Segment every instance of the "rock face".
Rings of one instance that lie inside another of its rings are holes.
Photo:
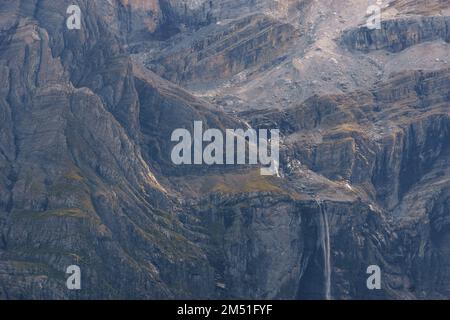
[[[385,49],[392,52],[398,52],[404,50],[409,47],[425,42],[438,40],[442,40],[446,42],[450,42],[450,34],[449,32],[450,18],[438,16],[436,17],[430,17],[422,18],[393,20],[385,22],[380,30],[374,31],[367,28],[360,28],[346,31],[343,36],[343,44],[354,50],[359,50],[364,51]]]
[[[363,26],[367,7],[359,1],[305,1],[231,0],[191,1],[77,0],[82,13],[80,30],[66,29],[66,9],[73,1],[3,0],[0,15],[0,299],[186,298],[309,299],[420,299],[450,298],[450,200],[450,59],[448,1],[393,1],[384,10],[381,30],[370,30]],[[175,166],[170,159],[172,131],[179,128],[192,129],[194,121],[201,121],[209,128],[279,128],[282,134],[279,177],[262,177],[254,166]],[[65,268],[76,264],[82,269],[82,290],[67,290]],[[369,265],[378,265],[382,271],[382,290],[368,290],[366,283]]]
[[[254,66],[272,62],[288,48],[290,41],[298,35],[291,25],[274,21],[263,15],[250,15],[232,25],[231,29],[224,29],[213,25],[207,30],[202,31],[202,36],[192,42],[182,42],[175,45],[173,49],[175,52],[169,56],[155,57],[148,66],[156,72],[174,82],[191,84],[199,82],[217,81],[235,74]]]

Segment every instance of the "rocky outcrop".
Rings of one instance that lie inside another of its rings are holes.
[[[177,44],[167,54],[148,58],[145,63],[151,69],[168,80],[178,83],[205,83],[214,80],[226,79],[248,68],[269,63],[289,47],[290,40],[298,36],[295,29],[289,24],[279,22],[262,15],[250,15],[223,28],[219,26],[210,26],[204,30],[200,36],[192,41],[180,41],[176,36],[172,41]]]
[[[320,208],[315,200],[297,200],[284,196],[254,194],[251,198],[245,195],[210,199],[194,210],[205,218],[205,227],[210,233],[211,260],[216,272],[217,282],[222,285],[218,288],[221,297],[241,298],[286,299],[326,299],[324,267],[324,255],[321,237],[321,231],[323,222],[320,218]],[[328,199],[323,204],[329,222],[331,255],[330,259],[331,297],[371,299],[390,296],[388,290],[372,294],[365,288],[366,267],[372,263],[379,263],[378,255],[386,248],[392,234],[370,234],[370,228],[380,228],[382,224],[381,217],[366,206],[351,201],[346,203]],[[389,268],[388,261],[383,267]],[[353,248],[350,253],[347,248]],[[204,206],[211,208],[204,210]]]
[[[390,20],[381,22],[381,29],[375,29],[373,30],[363,27],[347,30],[342,34],[342,44],[353,50],[357,50],[367,52],[367,51],[384,49],[393,52],[398,52],[415,45],[428,41],[440,40],[450,42],[450,34],[449,32],[450,18],[443,16],[434,16],[432,17],[426,17]]]
[[[83,22],[94,27],[75,33],[58,29],[57,6],[41,1],[36,7],[18,8],[17,22],[1,27],[8,28],[1,49],[2,76],[1,131],[1,175],[2,187],[0,208],[2,276],[0,293],[3,298],[133,298],[165,298],[197,295],[205,297],[211,294],[211,271],[200,248],[183,237],[183,232],[189,233],[173,215],[171,200],[144,159],[139,144],[138,94],[135,88],[131,60],[124,56],[121,46],[96,14],[92,2],[82,3],[86,13]],[[77,263],[83,270],[84,290],[80,294],[68,292],[65,286],[65,267]],[[203,278],[195,285],[186,282],[190,273],[200,271]],[[21,17],[24,11],[36,14],[37,22]]]
[[[438,72],[417,72],[399,75],[382,84],[371,92],[358,92],[342,96],[313,97],[298,107],[280,112],[272,113],[242,114],[250,119],[251,124],[256,127],[280,127],[286,136],[285,144],[293,146],[296,158],[309,167],[333,180],[347,180],[357,184],[369,183],[374,185],[378,199],[385,201],[389,209],[395,207],[405,191],[421,177],[448,146],[449,119],[447,110],[449,74],[448,69]],[[396,181],[391,184],[386,181]]]
[[[290,165],[289,159],[298,159],[308,167],[335,181],[344,181],[349,189],[353,190],[368,201],[389,213],[393,220],[384,223],[380,229],[395,236],[386,242],[387,247],[373,249],[391,262],[385,267],[391,270],[389,287],[385,289],[395,297],[400,289],[402,298],[445,297],[448,291],[446,270],[448,263],[445,249],[448,230],[445,209],[448,197],[448,182],[444,163],[448,160],[449,142],[449,125],[448,102],[449,74],[447,69],[437,72],[415,72],[395,76],[386,83],[381,83],[371,92],[359,92],[344,96],[315,97],[296,108],[274,113],[270,111],[244,114],[255,127],[275,126],[283,128],[285,149],[284,165],[288,174]],[[335,240],[338,245],[346,240]]]
[[[402,13],[413,14],[438,14],[444,11],[449,9],[446,0],[396,0],[392,2],[396,9],[400,10]]]

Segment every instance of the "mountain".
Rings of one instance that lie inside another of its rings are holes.
[[[0,9],[0,299],[12,299],[446,299],[450,298],[450,116],[450,6],[446,0],[400,0],[382,1],[380,29],[367,29],[369,1],[315,0],[76,0],[1,0]],[[171,133],[178,128],[193,129],[194,121],[201,121],[206,128],[279,129],[281,134],[279,176],[263,176],[254,165],[175,165],[171,160]],[[81,270],[82,290],[68,290],[66,267],[77,264]],[[367,289],[368,266],[381,267],[382,290]],[[81,9],[81,29],[67,28],[68,6],[75,4]]]

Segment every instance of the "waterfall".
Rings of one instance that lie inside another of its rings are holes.
[[[323,272],[324,272],[324,284],[325,300],[331,300],[331,261],[330,254],[331,256],[330,250],[331,252],[330,245],[330,236],[329,227],[328,216],[321,200],[316,200],[319,207],[321,216],[321,245],[323,250],[324,268]]]

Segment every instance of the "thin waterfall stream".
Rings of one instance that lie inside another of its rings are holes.
[[[331,260],[330,235],[328,217],[326,210],[323,204],[322,200],[318,199],[316,201],[319,207],[321,215],[321,245],[323,250],[324,268],[324,284],[325,300],[332,300],[331,293]]]

